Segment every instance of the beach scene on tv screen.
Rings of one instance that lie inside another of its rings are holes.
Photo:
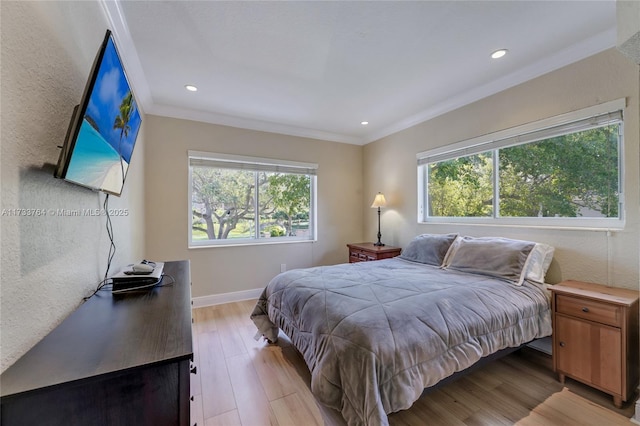
[[[111,38],[108,42],[87,107],[69,163],[66,179],[90,187],[116,194],[120,194],[130,162],[141,119],[136,103],[125,76],[123,69]]]

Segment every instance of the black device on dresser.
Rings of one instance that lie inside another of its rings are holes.
[[[164,272],[175,280],[164,278],[160,285],[146,290],[115,294],[108,291],[99,291],[90,298],[1,375],[0,422],[3,426],[44,424],[51,425],[188,425],[190,420],[190,363],[193,357],[191,320],[191,282],[189,261],[165,262]]]

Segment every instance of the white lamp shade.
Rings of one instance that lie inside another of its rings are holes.
[[[379,192],[375,197],[372,206],[371,204],[371,208],[375,208],[384,207],[386,206],[386,200],[383,194]]]

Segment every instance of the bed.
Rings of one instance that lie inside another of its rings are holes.
[[[265,288],[251,316],[261,336],[275,343],[280,329],[287,335],[302,355],[311,373],[311,391],[320,402],[341,412],[348,425],[388,425],[387,414],[409,408],[422,394],[423,390],[495,353],[551,334],[550,301],[543,282],[553,254],[553,247],[538,243],[500,238],[477,238],[452,234],[424,234],[413,239],[399,257],[377,261],[291,270],[278,275]]]

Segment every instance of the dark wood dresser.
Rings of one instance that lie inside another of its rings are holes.
[[[367,242],[365,243],[357,243],[347,244],[349,251],[349,263],[368,261],[374,261],[399,256],[402,248],[390,246],[377,246],[373,243]]]
[[[165,276],[161,285],[148,290],[113,295],[110,291],[100,291],[89,299],[1,375],[0,422],[3,426],[18,425],[188,425],[190,420],[190,363],[192,356],[191,282],[189,261],[165,262],[164,273],[176,279]]]

